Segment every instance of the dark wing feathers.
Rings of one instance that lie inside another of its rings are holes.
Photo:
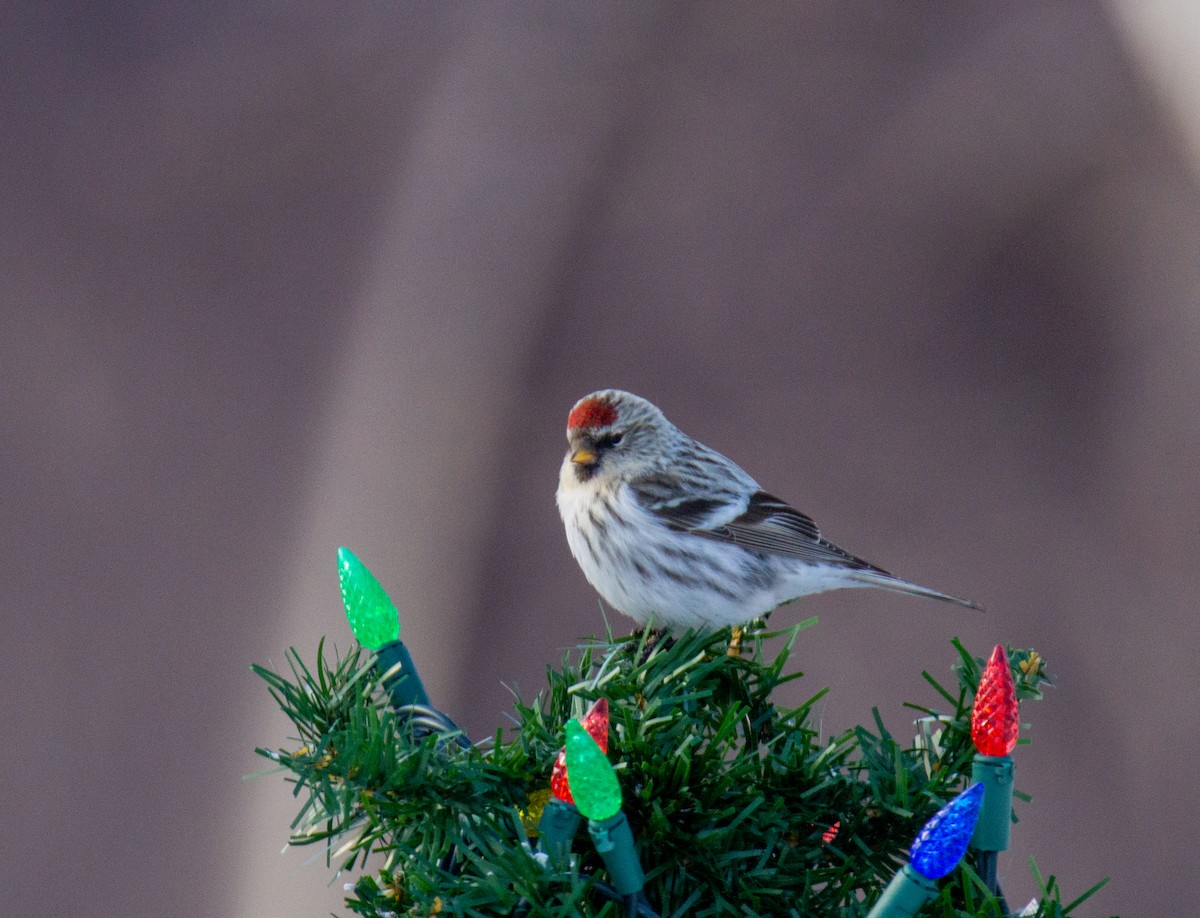
[[[634,492],[645,507],[673,528],[703,537],[733,543],[749,550],[788,556],[810,563],[831,564],[888,575],[886,571],[848,553],[821,536],[820,530],[811,518],[769,494],[760,490],[752,495],[744,513],[720,525],[705,526],[716,510],[733,502],[727,499],[701,498],[656,502],[655,497],[663,497],[653,488],[642,490],[635,488]]]
[[[771,495],[760,491],[751,496],[746,512],[723,525],[709,530],[699,530],[698,534],[729,541],[747,548],[795,557],[808,562],[832,564],[887,574],[883,570],[845,551],[822,536],[814,520]]]
[[[651,507],[652,512],[675,529],[691,531],[704,530],[704,525],[712,516],[714,512],[727,505],[727,502],[715,499],[697,498]]]

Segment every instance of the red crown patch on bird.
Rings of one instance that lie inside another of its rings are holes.
[[[615,408],[607,402],[597,398],[589,398],[576,405],[570,413],[568,419],[568,429],[587,428],[595,428],[611,425],[617,420],[618,414]]]

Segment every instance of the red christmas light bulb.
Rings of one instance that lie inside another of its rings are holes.
[[[607,753],[609,725],[609,712],[607,698],[601,697],[594,702],[581,720],[582,725],[603,751]],[[567,803],[574,804],[574,799],[571,793],[566,767],[565,746],[558,754],[553,766],[550,787],[553,797]]]
[[[997,757],[1009,755],[1016,745],[1019,727],[1019,713],[1015,687],[1007,655],[1003,647],[997,644],[982,674],[973,706],[971,732],[973,742],[980,754]]]
[[[567,778],[565,755],[565,747],[559,751],[553,766],[550,784],[551,792],[554,798],[570,804],[574,803]]]

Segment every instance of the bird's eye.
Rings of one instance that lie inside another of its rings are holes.
[[[608,448],[619,445],[623,439],[623,435],[619,433],[611,434],[604,437],[597,444],[603,448]]]

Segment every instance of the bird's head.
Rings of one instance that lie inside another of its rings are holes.
[[[573,477],[577,481],[619,482],[655,471],[669,444],[674,428],[658,408],[648,401],[628,392],[610,389],[595,392],[578,401],[569,414],[567,428],[568,452],[564,464],[564,479]]]

